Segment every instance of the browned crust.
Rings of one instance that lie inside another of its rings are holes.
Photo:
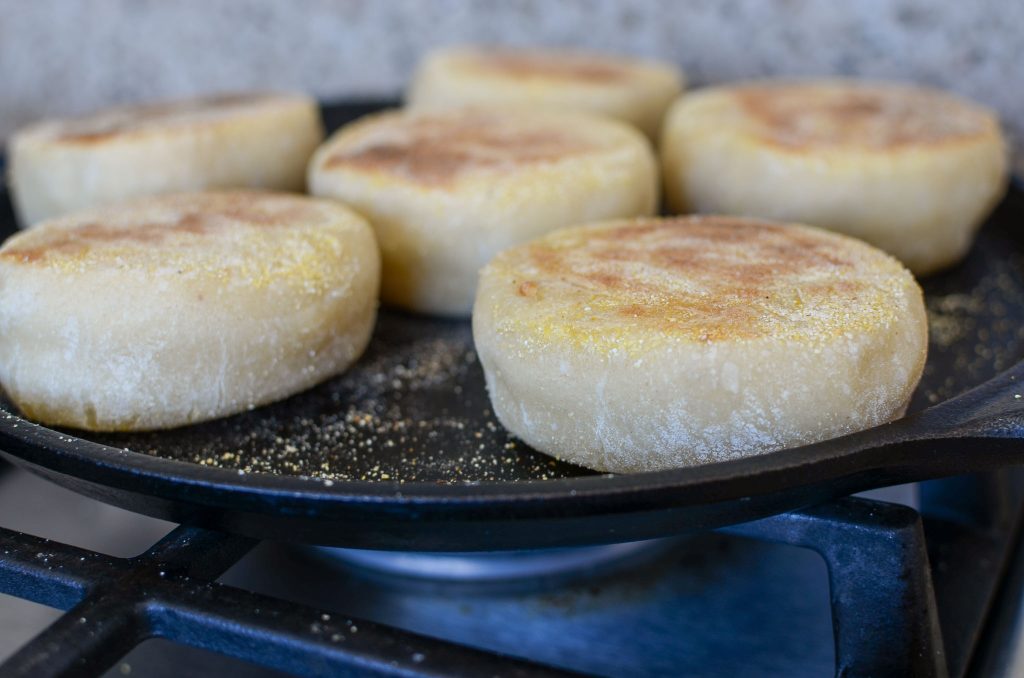
[[[507,50],[477,50],[470,53],[469,62],[473,68],[491,73],[525,79],[535,79],[539,78],[566,81],[574,81],[590,84],[602,84],[615,83],[628,79],[632,74],[631,69],[626,65],[605,57],[577,52]]]
[[[215,95],[180,101],[140,105],[117,110],[117,115],[100,113],[96,116],[69,122],[56,139],[62,142],[85,145],[99,143],[121,135],[137,132],[143,127],[171,120],[180,116],[202,112],[247,105],[270,99],[273,95],[253,92]]]
[[[905,284],[909,276],[893,259],[856,241],[812,229],[727,217],[707,216],[638,221],[611,227],[573,229],[500,254],[497,265],[512,275],[512,293],[528,302],[550,299],[558,306],[557,317],[536,317],[539,323],[554,323],[583,334],[596,323],[653,330],[663,335],[682,336],[701,342],[750,339],[794,331],[798,334],[817,322],[839,327],[852,310],[861,322],[880,319],[887,311],[877,307],[882,288]]]
[[[782,147],[794,149],[829,146],[859,146],[879,149],[896,148],[913,145],[931,145],[975,138],[991,127],[991,117],[983,111],[944,93],[916,87],[857,83],[820,85],[812,83],[777,83],[742,86],[732,90],[743,112],[756,122],[758,136],[763,140]]]
[[[365,124],[379,126],[381,139],[338,149],[328,155],[323,164],[323,169],[345,168],[400,176],[428,186],[448,186],[465,175],[482,170],[492,171],[550,162],[592,150],[596,146],[570,130],[551,124],[526,124],[520,120],[513,124],[503,116],[477,111],[464,111],[440,114],[409,116],[393,115],[380,117]]]
[[[175,216],[168,220],[111,223],[95,219],[53,227],[37,227],[25,232],[0,249],[0,260],[28,264],[64,257],[80,258],[92,250],[113,246],[155,246],[183,236],[201,237],[242,224],[255,227],[270,227],[287,225],[312,214],[309,207],[296,203],[286,197],[254,192],[236,192],[194,197],[191,205],[178,196],[162,203],[175,210]],[[156,201],[147,201],[148,206]]]

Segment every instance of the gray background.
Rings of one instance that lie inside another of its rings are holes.
[[[947,87],[997,108],[1016,139],[1024,137],[1024,0],[926,1],[911,0],[749,0],[673,2],[669,0],[279,0],[0,0],[0,139],[27,122],[45,116],[86,112],[109,104],[222,90],[262,87],[307,90],[327,99],[355,96],[394,96],[400,91],[421,54],[430,47],[463,42],[568,45],[658,57],[682,64],[694,84],[773,74],[851,74],[910,80]]]

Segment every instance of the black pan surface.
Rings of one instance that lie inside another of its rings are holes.
[[[645,538],[743,521],[872,487],[993,467],[1024,459],[1024,404],[1015,382],[1024,375],[1024,241],[1024,193],[1015,188],[984,227],[968,259],[955,270],[924,280],[931,334],[930,357],[907,419],[827,443],[699,468],[624,476],[602,475],[552,459],[530,449],[504,431],[491,412],[467,322],[435,319],[383,310],[368,352],[350,372],[288,400],[226,419],[170,431],[140,434],[98,434],[47,429],[20,419],[9,403],[0,403],[0,450],[46,477],[100,499],[157,516],[264,537],[364,547],[466,550],[570,545]],[[377,107],[371,104],[327,107],[325,114],[329,128]],[[16,229],[4,195],[0,225],[4,237]]]

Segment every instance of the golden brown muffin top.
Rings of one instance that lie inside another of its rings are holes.
[[[812,345],[846,332],[856,332],[893,321],[894,298],[918,287],[907,270],[893,258],[859,241],[810,227],[717,216],[692,216],[602,224],[566,229],[500,254],[484,270],[483,277],[502,280],[514,302],[500,316],[541,340],[567,339],[574,343],[626,346],[664,338],[709,344],[762,339],[803,342]]]
[[[298,95],[250,92],[215,95],[198,98],[113,108],[78,118],[42,121],[19,132],[20,137],[44,139],[51,142],[85,146],[102,143],[124,136],[131,136],[176,128],[182,128],[230,118],[237,115],[262,108],[300,103],[309,106],[311,99]]]
[[[275,276],[301,284],[324,277],[332,259],[339,256],[343,248],[339,233],[357,228],[364,222],[342,206],[328,201],[287,194],[252,191],[228,191],[181,194],[142,199],[120,205],[90,210],[40,223],[8,239],[0,250],[0,267],[27,267],[79,273],[106,270],[141,270],[153,275],[188,275],[202,278],[232,276],[237,282],[258,285],[270,283]]]
[[[744,113],[756,124],[755,133],[764,141],[787,148],[800,149],[815,147],[862,147],[882,149],[915,145],[929,145],[969,139],[991,130],[996,123],[992,115],[983,109],[943,92],[917,87],[887,84],[827,81],[799,83],[759,83],[729,88]]]
[[[329,142],[321,168],[327,171],[341,169],[390,175],[431,187],[447,186],[470,174],[512,171],[528,166],[554,162],[603,150],[621,142],[623,132],[608,132],[615,123],[577,114],[551,114],[519,110],[497,111],[478,109],[460,109],[440,112],[392,112],[375,115],[356,123]]]
[[[461,65],[476,71],[518,79],[540,79],[574,81],[595,84],[613,83],[630,78],[632,71],[626,59],[581,52],[560,50],[519,50],[506,49],[479,49],[467,50],[461,54]]]

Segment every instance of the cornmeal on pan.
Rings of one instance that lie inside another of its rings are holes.
[[[859,241],[815,228],[716,215],[623,221],[564,229],[501,253],[483,269],[473,315],[473,334],[496,415],[510,431],[541,452],[600,471],[625,472],[660,470],[738,458],[823,440],[889,421],[903,414],[924,367],[927,347],[927,324],[922,292],[909,271],[891,256]]]

